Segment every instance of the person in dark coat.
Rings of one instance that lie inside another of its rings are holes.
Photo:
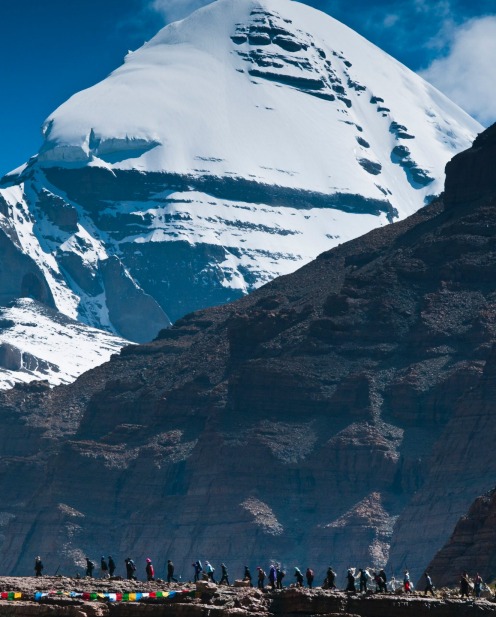
[[[169,559],[167,563],[167,581],[169,585],[172,581],[176,583],[179,581],[174,577],[174,566],[173,562]]]
[[[113,577],[116,567],[116,565],[111,555],[108,559],[108,563],[109,573],[110,577]]]
[[[283,579],[285,576],[285,571],[283,570],[281,565],[279,565],[276,570],[276,588],[279,589],[283,589]]]
[[[464,596],[468,598],[470,593],[470,582],[469,577],[467,572],[463,572],[463,573],[460,580],[460,593],[461,597],[465,597]]]
[[[243,581],[248,581],[251,588],[253,586],[252,583],[252,576],[248,566],[245,565],[244,568],[244,572]]]
[[[150,558],[147,558],[146,561],[146,568],[145,568],[148,582],[149,581],[154,581],[154,568]]]
[[[263,569],[259,566],[258,568],[257,566],[258,576],[258,588],[260,589],[264,589],[264,583],[266,576],[266,575]]]
[[[429,592],[434,596],[434,589],[432,580],[430,576],[426,571],[424,575],[426,582],[425,593],[426,597]]]
[[[106,561],[104,556],[102,556],[101,559],[101,577],[103,578],[107,578],[108,576],[108,565]]]
[[[365,570],[361,569],[359,571],[359,578],[360,592],[367,592],[367,586],[368,578]]]
[[[347,586],[345,590],[345,591],[350,592],[356,592],[355,583],[355,579],[353,573],[351,569],[348,569],[347,574]]]
[[[42,562],[40,556],[37,556],[35,560],[35,564],[34,568],[35,572],[35,576],[38,577],[42,576],[42,572],[44,567]]]
[[[228,572],[226,567],[224,563],[222,563],[221,566],[221,571],[222,573],[221,578],[219,582],[219,585],[224,583],[225,582],[229,587],[230,585],[228,577]]]
[[[125,559],[126,571],[126,573],[127,579],[132,580],[130,579],[136,580],[136,574],[135,576],[136,567],[135,562],[129,557]]]
[[[86,558],[86,576],[91,577],[93,576],[94,564],[89,558]]]
[[[483,581],[482,578],[478,572],[474,580],[474,595],[478,598],[482,597],[481,596],[482,586]]]
[[[326,576],[326,578],[324,582],[324,587],[327,589],[334,589],[336,588],[335,581],[336,577],[336,573],[334,572],[332,567],[330,566],[327,571]]]
[[[307,567],[306,574],[307,584],[310,589],[312,589],[313,585],[314,577],[314,572],[312,569],[308,568]]]
[[[387,577],[386,573],[384,569],[380,569],[378,576],[381,580],[382,582],[383,583],[379,585],[379,590],[380,592],[387,593]]]
[[[198,560],[191,565],[194,567],[194,581],[195,583],[200,580],[201,576],[201,573],[203,570],[201,562]]]

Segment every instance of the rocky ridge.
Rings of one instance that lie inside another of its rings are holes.
[[[450,538],[429,565],[429,570],[440,584],[453,585],[457,583],[460,574],[470,568],[472,576],[478,571],[484,579],[492,581],[496,574],[496,562],[493,549],[495,541],[496,500],[496,488],[475,500],[466,514],[460,518]]]
[[[196,598],[178,596],[172,600],[149,599],[138,602],[111,603],[99,601],[89,601],[61,596],[52,596],[35,603],[23,600],[7,602],[0,600],[0,616],[38,617],[48,615],[55,617],[105,617],[111,615],[118,617],[154,616],[207,617],[240,617],[311,616],[320,615],[328,617],[405,617],[412,615],[419,617],[453,617],[492,616],[496,614],[496,604],[491,600],[466,601],[448,597],[433,598],[378,595],[352,595],[341,592],[288,588],[275,592],[238,587],[220,587],[210,584],[200,583],[196,586],[188,584],[182,587],[196,591]],[[111,591],[115,593],[135,591],[156,591],[168,586],[161,582],[141,583],[115,580],[107,581],[56,577],[45,580],[14,578],[0,579],[0,591],[21,590],[27,594],[50,587],[53,592],[72,591],[77,587],[78,591],[98,592]]]
[[[449,165],[444,197],[409,218],[334,249],[295,273],[278,279],[237,302],[187,315],[149,345],[126,348],[118,358],[80,377],[73,385],[51,389],[26,385],[0,395],[0,414],[7,438],[1,443],[0,488],[3,496],[1,561],[9,572],[25,572],[38,552],[69,569],[88,555],[100,555],[102,546],[143,559],[150,553],[155,562],[170,554],[185,577],[198,557],[239,567],[272,558],[288,567],[298,564],[333,565],[340,577],[351,563],[359,567],[389,565],[397,575],[406,565],[420,574],[475,497],[493,486],[496,469],[491,456],[495,437],[491,411],[496,383],[496,299],[493,274],[496,255],[496,189],[493,172],[496,150],[496,129],[491,128]]]

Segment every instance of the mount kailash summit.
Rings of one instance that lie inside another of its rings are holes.
[[[140,49],[127,55],[123,65],[101,82],[73,96],[48,117],[43,128],[44,142],[38,154],[3,179],[0,191],[0,249],[4,266],[0,273],[0,304],[6,306],[26,296],[35,301],[29,307],[35,316],[40,303],[82,324],[107,331],[104,342],[91,330],[87,344],[96,351],[86,368],[105,359],[100,349],[109,344],[107,332],[119,337],[112,344],[117,349],[127,341],[146,342],[173,321],[190,311],[235,299],[281,274],[289,273],[335,245],[413,213],[442,190],[445,163],[457,152],[467,148],[482,127],[421,78],[344,25],[311,7],[288,0],[219,0],[166,27]],[[10,367],[7,383],[43,377],[55,383],[56,363],[45,361],[43,336],[38,351],[25,363],[22,336],[16,345],[0,346],[0,362]],[[11,318],[0,321],[1,340],[13,322]]]

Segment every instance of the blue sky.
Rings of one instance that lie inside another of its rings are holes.
[[[153,36],[164,24],[208,3],[204,0],[7,0],[2,5],[2,32],[0,38],[0,176],[21,164],[37,151],[41,143],[40,127],[44,119],[72,94],[99,81],[120,64],[128,50],[136,49]],[[328,13],[357,31],[415,71],[419,72],[486,125],[496,121],[496,0],[308,0],[304,2]]]

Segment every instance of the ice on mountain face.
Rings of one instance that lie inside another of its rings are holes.
[[[45,295],[66,315],[133,340],[144,340],[168,325],[167,312],[173,320],[197,308],[232,300],[279,275],[292,271],[333,246],[417,211],[431,195],[442,192],[445,163],[457,152],[469,146],[480,126],[423,80],[352,31],[317,10],[290,0],[218,0],[182,21],[165,27],[105,80],[71,98],[48,118],[44,127],[45,141],[37,158],[5,180],[11,185],[4,190],[4,223],[12,241],[30,257],[29,267],[47,288]]]
[[[6,307],[0,307],[0,389],[10,388],[16,383],[26,383],[36,380],[47,380],[52,386],[74,381],[80,374],[108,360],[112,354],[119,353],[120,349],[130,342],[67,318],[56,311],[29,298],[18,300]]]

